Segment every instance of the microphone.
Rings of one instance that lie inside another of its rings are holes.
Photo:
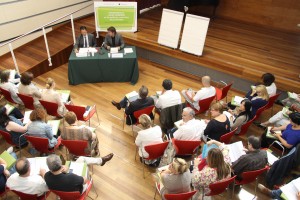
[[[102,52],[102,47],[104,46],[105,42],[103,42],[99,50],[99,54],[101,55],[105,53]]]

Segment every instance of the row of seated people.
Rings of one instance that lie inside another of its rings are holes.
[[[0,75],[1,81],[0,87],[4,89],[9,91],[13,100],[18,104],[23,105],[23,104],[22,100],[18,97],[18,93],[26,95],[33,97],[34,101],[34,106],[36,107],[41,105],[39,101],[39,100],[43,100],[55,103],[59,104],[58,105],[58,114],[62,116],[65,114],[66,110],[63,103],[61,95],[56,91],[55,90],[56,83],[55,82],[52,78],[47,78],[46,81],[46,85],[45,89],[41,89],[39,88],[32,82],[34,77],[32,73],[30,72],[24,72],[19,79],[20,79],[20,83],[15,85],[16,81],[9,80],[11,70],[3,70]]]
[[[6,170],[6,161],[0,158],[0,193],[5,191],[6,186],[11,190],[17,191],[22,193],[41,196],[45,194],[48,190],[53,190],[65,192],[77,192],[83,193],[87,187],[88,177],[84,176],[80,176],[70,172],[68,167],[62,164],[62,162],[59,155],[52,154],[47,157],[46,162],[49,171],[46,171],[46,169],[42,168],[38,171],[31,172],[36,168],[31,168],[29,160],[25,157],[18,158],[15,164],[10,171]],[[113,154],[109,154],[101,158],[97,158],[80,156],[75,162],[78,163],[85,163],[88,165],[98,165],[103,166],[107,162],[113,158]],[[12,150],[11,147],[10,154]]]

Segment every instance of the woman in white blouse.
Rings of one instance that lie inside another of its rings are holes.
[[[30,72],[24,72],[21,76],[20,80],[21,82],[18,89],[19,93],[22,94],[27,95],[33,97],[34,101],[34,106],[38,106],[40,105],[39,100],[41,97],[41,92],[39,88],[33,83],[32,82],[33,78],[34,78],[32,73]]]

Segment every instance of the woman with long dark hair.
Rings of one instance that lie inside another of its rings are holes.
[[[232,114],[233,112],[233,116],[230,117],[230,124],[231,130],[234,130],[235,128],[239,128],[238,129],[236,133],[237,134],[240,132],[241,126],[249,121],[253,117],[252,114],[251,110],[252,108],[252,103],[250,100],[246,99],[244,99],[241,103],[241,104],[235,111],[231,111]]]

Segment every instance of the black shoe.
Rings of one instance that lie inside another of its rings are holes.
[[[114,105],[118,110],[122,110],[121,109],[120,103],[118,103],[113,100],[111,103],[113,104],[111,105]]]

